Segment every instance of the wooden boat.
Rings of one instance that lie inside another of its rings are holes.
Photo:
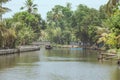
[[[50,45],[45,45],[45,49],[52,49],[52,46]]]
[[[120,66],[120,58],[117,62],[118,66]]]

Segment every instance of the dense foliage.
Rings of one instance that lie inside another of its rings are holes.
[[[70,44],[70,42],[75,41],[73,42],[78,42],[84,45],[85,46],[87,45],[92,46],[94,45],[98,47],[105,47],[106,49],[111,48],[120,48],[120,15],[119,4],[116,3],[119,3],[114,1],[116,0],[109,0],[109,1],[106,5],[102,5],[99,9],[100,10],[93,9],[95,8],[90,8],[85,5],[81,4],[77,6],[77,9],[73,11],[71,8],[71,4],[69,3],[66,4],[66,6],[56,5],[49,11],[47,12],[47,16],[46,20],[43,20],[40,15],[40,14],[37,13],[37,4],[34,4],[33,0],[26,0],[25,3],[21,9],[27,9],[24,11],[18,12],[14,14],[12,18],[6,19],[0,23],[0,48],[7,48],[5,47],[11,48],[15,47],[15,46],[28,44],[34,41],[48,41],[59,44]],[[0,14],[3,14],[5,10],[4,8],[0,7]],[[0,2],[1,3],[8,1],[10,0],[3,0],[3,2]],[[114,5],[114,9],[113,7]]]

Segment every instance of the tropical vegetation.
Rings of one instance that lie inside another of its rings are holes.
[[[3,48],[14,48],[19,45],[25,45],[30,43],[34,41],[49,41],[56,44],[70,44],[70,42],[78,42],[85,46],[89,46],[90,47],[95,45],[96,46],[99,48],[112,49],[119,49],[120,47],[120,17],[119,0],[109,0],[107,4],[103,5],[99,8],[99,10],[93,8],[89,8],[88,6],[81,4],[78,5],[76,10],[72,10],[71,5],[73,4],[69,3],[68,3],[64,6],[59,5],[55,5],[51,10],[47,12],[47,15],[46,20],[44,20],[42,19],[40,14],[36,12],[39,10],[37,8],[38,4],[34,4],[34,1],[32,0],[26,0],[25,3],[21,8],[22,11],[15,13],[12,18],[2,19],[2,15],[6,12],[10,10],[10,9],[1,6],[0,4],[0,13],[1,18],[0,25],[0,49]],[[1,4],[5,3],[10,0],[2,0],[1,2],[0,0],[0,3]]]

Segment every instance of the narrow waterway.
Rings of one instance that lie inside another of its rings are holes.
[[[84,50],[81,48],[54,48],[51,50],[45,50],[43,46],[40,51],[30,52],[22,53],[19,55],[16,54],[14,55],[0,56],[0,80],[120,80],[120,68],[117,66],[115,61],[106,61],[102,62],[98,61],[96,57],[99,52],[98,51],[94,51]]]

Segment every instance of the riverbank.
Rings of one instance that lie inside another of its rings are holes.
[[[96,50],[101,54],[98,54],[98,57],[95,57],[99,59],[97,60],[101,60],[103,61],[106,60],[104,61],[109,60],[117,60],[117,62],[120,58],[120,49],[116,50],[118,49],[112,49],[106,50],[106,49],[102,47],[102,48],[95,47],[91,46],[93,47],[86,46],[86,47],[75,45],[61,45],[57,44],[55,45],[56,44],[52,45],[55,47],[62,48],[79,48],[77,47],[84,48],[90,50]]]
[[[120,49],[111,49],[107,50],[99,53],[101,54],[98,54],[98,60],[102,61],[107,60],[112,60],[110,61],[115,60],[119,61],[120,59]]]
[[[76,48],[81,46],[75,45],[64,45],[56,44],[52,44],[53,47],[64,48],[71,48],[73,47]]]
[[[40,50],[40,46],[29,45],[27,46],[18,46],[17,48],[13,49],[1,49],[0,51],[0,55],[5,55],[18,53],[18,54],[22,52],[26,52],[33,51]]]

